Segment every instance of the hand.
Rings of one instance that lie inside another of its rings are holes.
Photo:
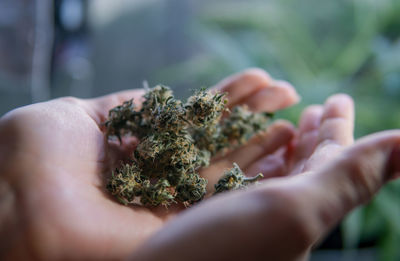
[[[0,259],[10,258],[25,260],[38,259],[42,260],[71,259],[119,259],[124,258],[153,233],[163,227],[165,222],[178,211],[173,209],[151,209],[136,207],[126,207],[116,202],[105,190],[105,180],[117,163],[135,144],[129,143],[121,149],[112,146],[104,138],[101,126],[108,114],[108,110],[133,97],[137,102],[144,92],[140,90],[133,90],[109,95],[95,99],[85,100],[73,98],[63,98],[19,108],[9,113],[0,120]],[[272,80],[264,71],[253,69],[231,77],[219,84],[216,88],[229,92],[230,107],[245,102],[251,109],[272,111],[290,106],[298,100],[297,94],[288,83]],[[293,129],[288,123],[275,123],[269,132],[271,143],[265,147],[272,151],[281,146],[285,147],[293,135]],[[225,166],[209,167],[216,173],[222,173]]]
[[[238,162],[249,173],[263,172],[268,177],[278,177],[262,181],[260,185],[252,187],[244,191],[235,191],[219,195],[201,203],[188,210],[169,222],[134,253],[131,260],[301,260],[307,258],[312,247],[349,211],[371,199],[385,182],[400,176],[400,130],[388,131],[368,136],[353,144],[353,103],[350,97],[343,95],[335,95],[327,100],[324,106],[311,106],[304,111],[300,120],[299,131],[294,144],[285,151],[275,146],[276,152],[267,145],[276,141],[268,141],[268,133],[265,141],[252,142],[227,156],[229,160]]]

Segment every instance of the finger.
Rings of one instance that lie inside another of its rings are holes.
[[[293,104],[297,102],[299,98],[294,88],[287,83],[273,80],[263,69],[253,68],[234,75],[225,79],[216,85],[213,89],[227,93],[228,107],[231,108],[240,104],[247,104],[252,109],[260,111],[274,111]],[[255,96],[259,97],[258,98],[249,99]],[[265,89],[271,89],[268,91]]]
[[[267,196],[272,192],[277,193],[287,200],[286,205],[290,205],[298,210],[290,213],[301,233],[304,242],[309,242],[310,245],[316,242],[341,220],[345,215],[358,206],[370,200],[387,181],[400,177],[400,130],[383,132],[366,137],[360,140],[354,145],[344,150],[338,158],[316,172],[308,172],[304,175],[299,175],[286,179],[274,179],[266,181],[256,188]]]
[[[222,158],[216,160],[207,168],[202,171],[201,175],[209,180],[210,187],[218,181],[224,170],[232,168],[233,161],[235,162],[243,169],[248,168],[250,164],[274,152],[278,149],[288,144],[294,136],[294,128],[292,124],[286,121],[281,120],[276,122],[270,126],[266,132],[254,137],[246,144],[230,152]]]
[[[321,230],[326,230],[330,228],[340,220],[347,213],[359,205],[368,202],[386,182],[400,175],[400,130],[383,132],[369,136],[360,140],[353,146],[342,152],[341,156],[324,168],[314,174],[297,176],[301,189],[296,192],[300,196],[310,205],[314,206],[316,209],[315,223],[321,225]]]
[[[228,101],[228,107],[232,107],[238,104],[242,99],[251,95],[259,90],[271,85],[272,79],[268,73],[261,69],[257,68],[251,68],[226,78],[212,88],[221,92],[226,92]]]
[[[319,133],[318,143],[322,143],[326,142],[335,143],[343,146],[347,146],[353,143],[354,115],[354,105],[353,101],[351,97],[345,94],[339,94],[331,97],[327,100],[324,106],[324,111],[321,122]]]
[[[128,100],[133,99],[136,106],[141,106],[141,99],[146,90],[142,89],[133,89],[135,90],[130,90],[118,92],[103,96],[95,98],[84,100],[86,105],[86,109],[90,116],[99,124],[103,123],[108,117],[109,110],[119,105]]]
[[[354,107],[353,100],[347,95],[340,94],[330,97],[325,104],[318,135],[317,147],[315,151],[306,163],[302,171],[308,171],[313,170],[324,165],[324,163],[331,159],[336,155],[345,147],[353,143],[354,115]]]
[[[319,133],[319,129],[323,112],[324,111],[323,106],[319,105],[311,105],[304,110],[301,116],[299,124],[299,135],[296,147],[294,158],[294,165],[301,160],[309,157],[313,152],[317,144]]]
[[[254,111],[263,111],[272,112],[286,108],[291,106],[297,103],[300,99],[293,86],[287,82],[283,81],[273,81],[268,87],[257,91],[257,92],[250,96],[241,100],[241,103],[248,105],[249,108]]]

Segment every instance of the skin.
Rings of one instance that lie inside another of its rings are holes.
[[[262,171],[267,178],[259,185],[244,191],[226,193],[212,198],[184,211],[179,207],[150,209],[138,207],[125,207],[111,198],[104,188],[105,180],[118,161],[135,147],[136,141],[126,141],[121,148],[105,141],[101,123],[105,120],[109,109],[133,97],[139,102],[143,91],[135,90],[113,94],[90,100],[63,98],[16,109],[0,119],[0,229],[0,259],[28,260],[117,259],[148,260],[223,260],[227,259],[242,260],[297,260],[305,257],[313,245],[351,209],[371,198],[385,182],[396,177],[400,171],[400,131],[384,132],[367,137],[353,144],[353,103],[347,95],[337,95],[329,98],[323,106],[311,106],[302,113],[298,131],[288,122],[276,121],[267,131],[236,150],[214,159],[211,166],[200,173],[212,183],[235,161],[250,175]],[[261,69],[251,69],[230,77],[218,84],[215,88],[228,92],[229,105],[246,104],[255,111],[273,111],[293,105],[299,98],[291,84],[273,79]]]

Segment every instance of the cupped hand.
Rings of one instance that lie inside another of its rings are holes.
[[[272,130],[263,137],[256,137],[253,141],[214,163],[213,167],[229,165],[231,161],[236,161],[250,175],[262,171],[268,179],[246,190],[224,193],[201,203],[184,212],[168,223],[133,253],[132,260],[302,260],[307,258],[313,246],[323,238],[335,224],[351,210],[371,199],[381,186],[388,181],[400,176],[400,130],[382,132],[365,137],[353,144],[353,120],[354,116],[353,101],[349,96],[341,94],[330,97],[323,106],[315,105],[308,107],[301,116],[299,129],[293,142],[285,147],[272,145],[278,137],[272,135]],[[206,170],[206,174],[213,177],[213,172]]]
[[[131,151],[135,143],[127,143],[122,149],[111,145],[105,140],[102,125],[106,118],[109,109],[131,98],[138,102],[144,91],[136,90],[117,93],[94,99],[85,100],[69,97],[19,108],[3,116],[0,120],[0,258],[53,260],[62,259],[123,259],[163,226],[167,220],[174,216],[178,211],[174,209],[149,209],[141,207],[126,207],[116,202],[105,190],[105,180],[122,156]],[[296,92],[288,83],[271,79],[263,70],[251,69],[223,81],[214,88],[228,92],[229,107],[239,104],[246,104],[255,111],[274,111],[294,104],[298,99]],[[272,125],[266,133],[269,141],[257,150],[264,155],[288,146],[294,134],[294,129],[289,123],[277,122]],[[228,158],[222,157],[207,170],[203,170],[203,175],[211,178],[210,183],[237,159],[230,154]]]

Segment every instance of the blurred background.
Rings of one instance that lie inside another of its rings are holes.
[[[140,88],[145,79],[151,86],[160,83],[172,86],[179,97],[186,97],[196,88],[213,85],[226,76],[249,67],[262,67],[274,77],[292,82],[303,98],[300,104],[277,115],[296,122],[301,110],[309,104],[323,102],[330,95],[337,92],[349,93],[356,101],[356,137],[381,130],[400,127],[400,0],[343,0],[329,1],[307,0],[300,1],[290,0],[222,0],[218,1],[206,0],[90,0],[0,0],[0,116],[13,108],[61,96],[91,97],[129,88]],[[400,182],[395,182],[384,188],[371,203],[354,211],[328,238],[313,255],[312,260],[400,260]]]

